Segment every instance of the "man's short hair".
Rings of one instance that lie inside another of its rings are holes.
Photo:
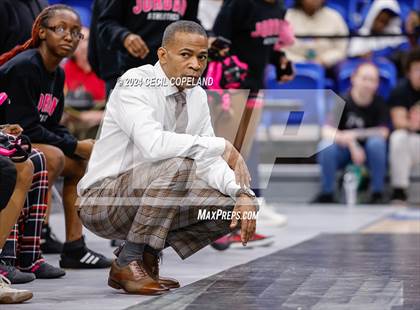
[[[168,26],[166,28],[163,35],[162,44],[163,47],[167,46],[171,41],[175,39],[175,36],[177,32],[181,32],[201,35],[207,38],[207,34],[203,27],[197,23],[192,21],[181,20],[183,21],[179,21],[172,23]]]
[[[420,62],[420,48],[418,47],[416,47],[409,51],[409,52],[407,55],[405,63],[405,69],[407,73],[410,71],[411,65],[415,62]]]

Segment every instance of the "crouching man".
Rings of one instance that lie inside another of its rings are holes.
[[[176,279],[160,277],[158,267],[159,255],[164,248],[171,246],[183,260],[212,242],[237,228],[241,230],[241,238],[244,246],[256,230],[256,219],[248,214],[257,212],[258,206],[254,193],[249,189],[250,176],[243,158],[229,141],[214,136],[205,91],[197,84],[207,64],[207,36],[203,28],[194,22],[180,21],[168,26],[164,32],[162,44],[158,51],[159,60],[154,66],[147,65],[129,70],[121,77],[108,102],[100,137],[95,144],[86,174],[77,186],[80,199],[79,214],[84,225],[95,234],[105,238],[126,240],[111,268],[108,283],[111,287],[135,294],[160,294],[180,285]],[[235,216],[230,220],[218,218],[200,219],[199,212],[217,212],[219,208],[242,216]]]

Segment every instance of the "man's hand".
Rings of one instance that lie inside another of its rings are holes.
[[[16,124],[12,124],[10,125],[5,126],[0,130],[4,133],[9,134],[15,136],[19,136],[23,131],[22,127],[20,125]]]
[[[145,43],[141,37],[135,34],[129,34],[124,40],[123,44],[124,46],[130,54],[134,57],[143,59],[148,55],[149,51],[149,50],[146,43]]]
[[[234,171],[236,183],[242,187],[240,188],[250,187],[250,183],[251,177],[245,161],[241,155],[229,141],[225,140],[226,145],[225,150],[222,156],[232,170]]]
[[[351,158],[354,164],[359,165],[363,165],[366,159],[366,155],[362,147],[356,142],[355,141],[352,145],[351,143],[349,150],[350,150]]]
[[[344,130],[340,131],[337,131],[335,140],[339,145],[350,148],[351,145],[355,143],[357,137],[353,131],[349,130]]]
[[[75,155],[77,155],[83,158],[84,159],[89,159],[95,142],[95,140],[91,139],[88,139],[84,140],[78,141],[77,146],[75,151]]]
[[[238,220],[236,216],[239,213],[241,221],[241,228],[240,226],[241,234],[241,239],[243,246],[246,246],[247,242],[251,239],[254,234],[256,230],[256,219],[248,219],[248,212],[253,212],[254,215],[257,210],[255,205],[253,199],[248,196],[243,194],[239,197],[233,210],[235,216],[233,217],[230,225],[230,229],[235,229],[238,224]]]

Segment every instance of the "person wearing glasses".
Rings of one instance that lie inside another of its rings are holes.
[[[11,104],[0,109],[0,123],[15,123],[20,125],[31,140],[33,146],[45,154],[49,179],[49,191],[59,175],[64,176],[63,201],[65,212],[66,234],[66,242],[63,247],[60,262],[61,268],[105,268],[111,266],[111,261],[102,255],[88,249],[82,235],[82,225],[77,214],[76,199],[76,185],[83,175],[94,143],[93,139],[79,141],[63,126],[59,124],[63,112],[64,104],[63,88],[64,84],[64,71],[58,66],[63,59],[72,55],[82,38],[80,17],[73,8],[63,5],[54,5],[46,8],[39,14],[34,23],[32,30],[32,37],[22,45],[17,46],[9,52],[0,56],[0,88],[10,96]]]

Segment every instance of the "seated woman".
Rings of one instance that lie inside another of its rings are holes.
[[[66,233],[66,242],[63,247],[60,262],[61,268],[105,268],[111,266],[111,261],[103,256],[87,248],[82,235],[82,225],[78,216],[76,202],[77,197],[76,188],[77,184],[84,174],[87,163],[93,147],[93,140],[85,140],[79,141],[63,126],[59,124],[64,108],[64,74],[59,65],[64,58],[71,56],[82,38],[80,18],[75,10],[65,5],[52,5],[43,10],[34,22],[32,33],[32,38],[23,45],[15,47],[12,51],[0,56],[0,88],[9,95],[12,104],[0,107],[0,120],[6,123],[17,123],[24,128],[26,134],[31,140],[35,147],[45,154],[49,180],[49,194],[55,181],[60,175],[64,177],[63,202],[65,211]]]
[[[400,16],[400,7],[397,1],[393,0],[389,0],[385,1],[381,0],[375,0],[372,5],[361,28],[357,31],[361,35],[383,35],[385,34],[398,35],[402,34],[402,20]],[[348,55],[351,57],[385,57],[392,59],[394,54],[405,47],[408,48],[408,40],[404,37],[379,37],[367,37],[369,38],[355,37],[350,41]]]
[[[0,273],[8,279],[13,284],[30,282],[37,278],[57,278],[65,275],[64,270],[54,267],[47,263],[42,257],[40,249],[40,239],[42,224],[46,214],[47,204],[48,173],[46,169],[45,156],[40,152],[34,149],[29,153],[29,157],[24,163],[15,163],[16,168],[20,177],[17,181],[18,186],[21,186],[20,181],[24,185],[29,182],[29,187],[25,187],[26,191],[19,193],[17,201],[13,194],[9,202],[16,205],[20,202],[23,207],[23,211],[17,221],[15,217],[10,217],[9,220],[14,220],[14,226],[6,242],[0,255]],[[17,125],[10,125],[1,131],[15,136],[19,136],[23,130]],[[31,172],[24,175],[28,177],[24,182],[20,179],[24,167]],[[10,228],[10,224],[6,224],[4,228]]]
[[[371,63],[362,63],[355,71],[351,79],[351,88],[349,93],[343,97],[345,104],[342,116],[337,108],[329,118],[328,124],[324,127],[323,135],[326,140],[322,141],[320,147],[321,151],[318,155],[318,161],[321,166],[322,189],[320,194],[315,198],[314,203],[335,203],[334,193],[336,180],[336,172],[352,162],[356,165],[366,164],[371,177],[371,192],[370,203],[383,203],[384,178],[386,171],[386,142],[389,132],[387,127],[388,113],[385,102],[377,93],[380,79],[377,67]],[[338,130],[334,128],[338,123]]]
[[[349,31],[347,26],[341,15],[336,11],[328,7],[324,6],[324,0],[296,0],[294,7],[288,10],[285,18],[290,22],[296,35],[348,35]],[[347,39],[337,39],[333,40],[329,39],[298,39],[293,46],[284,49],[289,59],[294,62],[315,62],[329,69],[346,58],[347,48]]]

